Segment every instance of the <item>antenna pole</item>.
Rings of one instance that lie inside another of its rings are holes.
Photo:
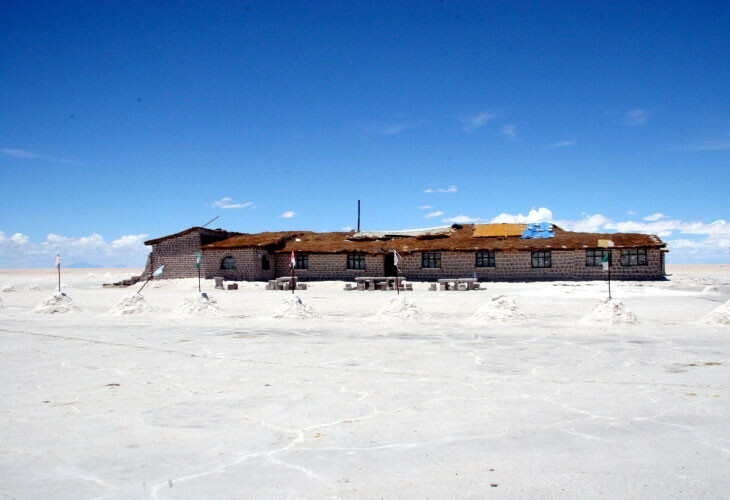
[[[199,227],[203,228],[214,221],[220,217],[218,216],[216,216],[216,217],[207,222],[201,226]]]

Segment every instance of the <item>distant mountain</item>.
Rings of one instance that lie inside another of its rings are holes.
[[[80,261],[82,262],[77,262],[70,264],[64,267],[71,268],[102,268],[103,266],[102,265],[87,263],[89,262]]]

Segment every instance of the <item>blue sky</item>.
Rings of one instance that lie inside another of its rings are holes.
[[[141,266],[147,253],[141,241],[201,224],[218,215],[214,226],[245,232],[288,229],[337,230],[356,225],[356,199],[362,199],[362,229],[430,227],[454,222],[552,220],[570,230],[655,232],[670,244],[669,262],[728,262],[730,242],[730,35],[730,5],[726,2],[637,3],[447,2],[202,2],[164,6],[126,1],[123,8],[104,2],[4,2],[0,8],[0,267],[50,266],[57,251],[71,262]]]

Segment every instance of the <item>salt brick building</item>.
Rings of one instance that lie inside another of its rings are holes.
[[[610,257],[612,280],[654,280],[663,278],[666,244],[654,235],[627,233],[603,234],[565,231],[556,226],[544,223],[540,226],[524,224],[469,224],[419,230],[372,232],[330,232],[292,231],[249,234],[197,227],[145,242],[151,249],[143,277],[164,264],[163,279],[197,277],[196,258],[198,252],[202,253],[201,276],[207,278],[222,277],[227,280],[263,281],[290,275],[290,253],[295,252],[295,274],[299,280],[348,280],[360,276],[395,276],[394,250],[400,255],[400,276],[412,281],[432,281],[442,278],[471,277],[475,275],[482,281],[587,280],[603,280],[607,276],[601,265],[604,254]]]

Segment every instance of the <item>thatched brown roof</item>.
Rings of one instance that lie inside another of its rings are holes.
[[[229,238],[241,234],[237,232],[232,232],[221,229],[211,229],[200,227],[192,227],[185,230],[158,238],[150,240],[144,242],[145,245],[153,245],[167,240],[185,235],[197,231],[204,235],[215,237],[216,239],[221,238]]]
[[[226,248],[265,247],[274,251],[312,253],[351,253],[380,254],[394,250],[404,254],[423,251],[528,250],[571,250],[600,247],[598,240],[610,240],[613,248],[651,247],[660,248],[666,246],[657,236],[631,233],[620,233],[608,234],[569,232],[555,226],[555,238],[523,239],[519,236],[499,237],[473,237],[474,225],[455,226],[449,234],[438,237],[430,235],[415,237],[408,236],[356,241],[351,239],[353,232],[337,232],[319,233],[304,231],[297,231],[245,234],[207,245],[203,248]]]

